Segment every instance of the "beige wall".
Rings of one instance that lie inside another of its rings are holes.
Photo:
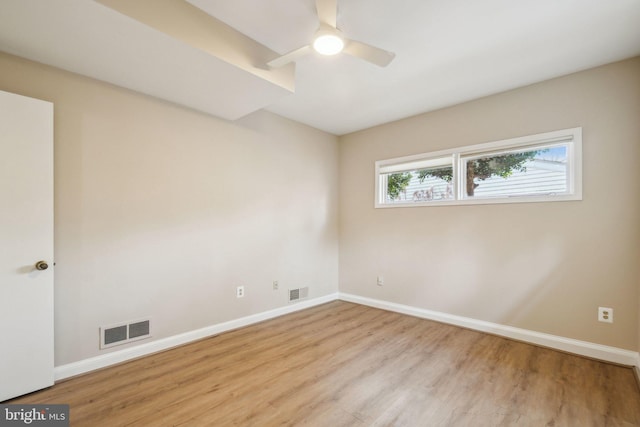
[[[638,351],[640,220],[640,98],[640,57],[630,60],[567,76],[348,135],[340,139],[340,291],[377,299]],[[379,209],[374,209],[374,161],[384,159],[579,126],[583,126],[583,201],[569,202]],[[597,323],[597,306],[614,307],[615,324]],[[376,275],[385,277],[384,287],[376,287]]]
[[[98,355],[98,326],[152,316],[154,340],[286,305],[287,287],[310,286],[310,298],[337,292],[338,272],[337,196],[338,138],[268,113],[258,113],[233,124],[96,81],[0,53],[0,89],[53,102],[55,106],[55,316],[56,366]],[[235,299],[235,286],[246,286],[246,298]],[[272,280],[280,281],[280,290],[272,291]]]

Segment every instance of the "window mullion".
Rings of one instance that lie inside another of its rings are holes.
[[[461,198],[460,186],[460,182],[462,182],[460,175],[460,171],[462,168],[460,162],[461,161],[459,153],[453,153],[453,172],[452,177],[453,175],[454,200],[460,200]]]

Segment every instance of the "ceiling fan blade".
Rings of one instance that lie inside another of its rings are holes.
[[[318,17],[320,22],[328,25],[335,28],[337,24],[337,0],[316,0],[316,6]]]
[[[381,67],[385,67],[395,58],[395,53],[391,52],[354,40],[345,40],[345,46],[343,52],[350,55],[364,60],[379,66]]]
[[[281,67],[302,57],[310,53],[312,50],[311,46],[307,45],[287,53],[283,55],[268,62],[267,65],[272,68],[277,68]]]

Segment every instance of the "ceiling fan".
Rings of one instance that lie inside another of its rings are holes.
[[[283,55],[268,62],[267,65],[273,68],[281,67],[315,51],[320,54],[325,55],[334,55],[342,52],[369,62],[382,67],[387,66],[395,57],[394,53],[357,41],[345,38],[343,34],[337,27],[337,0],[316,0],[316,8],[320,24],[310,44],[294,50]]]

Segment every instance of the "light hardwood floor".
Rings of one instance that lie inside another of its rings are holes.
[[[631,369],[587,359],[456,327],[340,301],[336,301],[62,382],[49,389],[16,399],[10,403],[68,403],[71,409],[71,426],[330,426],[640,426],[640,392]]]

